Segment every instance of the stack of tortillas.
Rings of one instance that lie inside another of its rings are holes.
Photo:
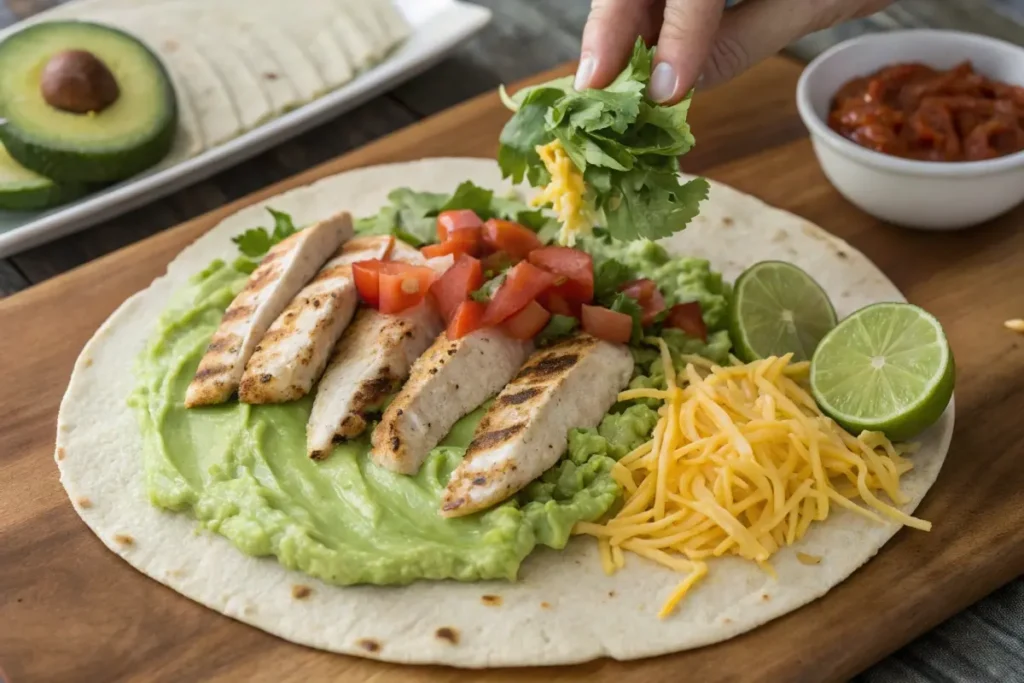
[[[30,22],[80,19],[120,28],[146,43],[161,58],[173,81],[178,98],[180,125],[175,147],[162,165],[169,165],[220,144],[346,84],[358,75],[380,62],[410,34],[409,24],[390,0],[302,0],[295,2],[248,0],[80,0],[31,18]]]

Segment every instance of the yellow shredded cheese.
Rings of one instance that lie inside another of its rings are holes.
[[[551,179],[530,202],[535,206],[542,206],[550,204],[561,225],[559,244],[573,246],[578,236],[591,234],[594,224],[594,211],[585,197],[586,186],[582,174],[567,155],[560,141],[556,140],[545,145],[537,146],[536,150]]]
[[[611,474],[623,486],[625,502],[618,514],[604,523],[578,523],[573,533],[596,536],[605,572],[613,573],[625,565],[625,550],[687,575],[668,598],[658,616],[667,617],[709,570],[706,560],[729,554],[749,560],[775,578],[770,559],[774,553],[801,540],[813,523],[825,520],[839,506],[882,524],[885,518],[922,530],[930,530],[930,523],[908,515],[894,507],[909,500],[900,490],[900,477],[913,467],[905,456],[913,447],[894,445],[880,433],[849,434],[821,413],[804,386],[809,363],[791,363],[791,355],[722,367],[698,357],[684,357],[685,369],[677,374],[665,342],[658,340],[666,375],[666,389],[635,389],[622,392],[617,399],[655,398],[663,401],[651,440],[620,459]],[[798,551],[798,561],[816,565],[821,558]]]

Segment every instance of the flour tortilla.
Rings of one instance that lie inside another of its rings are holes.
[[[541,549],[525,561],[519,582],[421,582],[405,587],[334,587],[283,567],[273,559],[248,557],[215,533],[200,532],[189,516],[161,511],[146,502],[141,462],[142,444],[135,416],[125,403],[133,387],[132,361],[144,348],[171,294],[216,258],[233,259],[237,251],[229,238],[265,221],[264,205],[290,213],[302,225],[345,209],[362,216],[376,211],[394,186],[449,192],[465,179],[496,189],[507,188],[493,160],[434,159],[353,170],[288,192],[234,214],[186,249],[170,264],[167,274],[123,304],[90,340],[77,362],[58,418],[57,459],[63,485],[81,517],[109,548],[142,572],[214,610],[294,642],[342,653],[368,655],[359,642],[370,638],[381,646],[375,657],[396,662],[438,663],[466,667],[565,664],[606,656],[626,660],[688,649],[728,639],[815,600],[866,562],[899,528],[894,524],[881,526],[844,511],[834,512],[824,524],[814,524],[802,542],[773,556],[777,582],[751,563],[730,557],[711,562],[709,574],[668,620],[655,615],[681,576],[631,555],[624,570],[611,577],[603,575],[593,539],[577,536],[563,552]],[[897,289],[859,252],[810,223],[716,182],[695,224],[666,243],[673,252],[706,257],[731,280],[756,260],[779,259],[795,262],[815,277],[829,293],[841,317],[871,302],[904,300]],[[912,502],[902,508],[912,512],[935,480],[949,446],[954,414],[952,402],[939,423],[922,436],[913,471],[902,482]],[[806,566],[795,559],[796,550],[823,557],[820,565]],[[435,635],[442,626],[459,631],[458,645]],[[501,607],[488,606],[480,599],[486,594],[501,596]],[[296,584],[313,590],[304,600],[292,596]]]

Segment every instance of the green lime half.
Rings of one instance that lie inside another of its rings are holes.
[[[880,431],[893,440],[905,440],[913,437],[938,420],[951,398],[955,379],[954,359],[940,323],[930,314],[918,307],[902,303],[881,303],[862,308],[841,322],[820,343],[812,359],[810,381],[813,395],[821,410],[849,431],[856,434],[863,430]]]
[[[836,314],[826,293],[806,272],[788,262],[765,261],[756,264],[742,273],[735,283],[730,313],[730,329],[737,356],[748,362],[763,358],[793,353],[795,361],[809,360],[821,339],[836,325]]]

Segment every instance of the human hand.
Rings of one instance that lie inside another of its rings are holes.
[[[650,44],[658,44],[648,93],[652,100],[665,104],[677,103],[700,78],[701,85],[713,85],[732,78],[759,61],[781,50],[794,39],[856,17],[867,16],[889,5],[892,0],[746,0],[735,8],[725,9],[725,0],[592,0],[591,11],[583,34],[580,64],[576,76],[576,89],[605,87],[625,66],[638,34]]]

